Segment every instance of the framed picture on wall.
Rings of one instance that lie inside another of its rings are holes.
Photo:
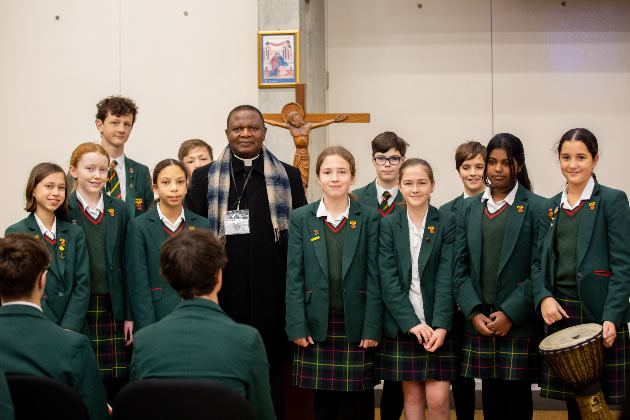
[[[299,82],[299,31],[296,30],[292,31],[258,31],[258,86],[262,88],[275,87],[292,87]]]

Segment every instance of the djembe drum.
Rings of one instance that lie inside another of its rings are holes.
[[[581,415],[583,420],[613,420],[604,397],[599,379],[604,365],[604,351],[602,335],[602,325],[590,323],[566,328],[548,336],[539,344],[539,350],[555,374],[564,382],[574,390]]]

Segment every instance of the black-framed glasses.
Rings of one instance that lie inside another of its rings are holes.
[[[402,157],[400,156],[392,156],[388,157],[382,156],[375,156],[373,159],[376,164],[380,166],[384,166],[388,161],[390,165],[397,165],[401,163]]]

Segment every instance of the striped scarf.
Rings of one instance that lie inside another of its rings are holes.
[[[264,175],[271,219],[276,243],[280,242],[282,237],[286,237],[289,226],[289,217],[292,204],[291,191],[288,176],[282,163],[270,152],[263,146],[262,150],[264,162]],[[227,211],[230,185],[230,167],[232,155],[229,144],[214,164],[210,166],[208,173],[208,216],[210,228],[223,240],[225,239],[224,218]]]

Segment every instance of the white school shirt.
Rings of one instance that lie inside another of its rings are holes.
[[[121,199],[124,201],[126,197],[126,184],[125,161],[125,157],[124,152],[121,156],[111,159],[116,161],[115,169],[119,180],[119,184],[121,195]],[[106,195],[111,195],[108,191]]]
[[[52,229],[50,231],[45,227],[43,223],[35,213],[33,213],[33,214],[42,234],[46,235],[50,240],[54,241],[56,237],[56,216],[55,218],[52,225]]]
[[[104,210],[104,203],[103,194],[100,195],[100,198],[95,208],[90,208],[86,201],[80,194],[77,189],[77,197],[86,212],[94,219],[98,219],[100,215]]]
[[[35,304],[31,302],[23,301],[14,301],[10,302],[6,302],[2,304],[3,306],[18,305],[22,305],[29,306],[33,307],[37,309],[41,312],[43,312],[43,311],[40,306]]]
[[[174,224],[169,221],[169,219],[164,216],[160,209],[160,204],[159,201],[156,205],[158,215],[162,222],[172,231],[176,231],[185,219],[184,209],[183,206],[180,214],[176,220]]]
[[[486,187],[483,195],[481,201],[487,200],[486,204],[489,212],[492,214],[501,209],[506,203],[512,206],[515,200],[516,193],[519,186],[518,181],[510,192],[504,199],[500,201],[495,203],[492,197],[490,187]]]
[[[348,207],[339,215],[335,218],[332,217],[328,211],[324,202],[324,198],[322,197],[315,217],[326,217],[326,221],[331,225],[336,228],[343,220],[343,219],[348,217],[349,213],[350,203],[350,199],[348,196]]]
[[[409,229],[409,234],[410,250],[412,262],[412,275],[411,284],[409,292],[409,298],[416,314],[422,323],[426,323],[421,287],[421,282],[418,264],[418,260],[422,245],[422,241],[425,228],[428,209],[419,228],[416,227],[407,213]]]
[[[379,207],[382,201],[383,194],[388,190],[391,195],[391,196],[388,200],[388,205],[391,206],[395,200],[399,190],[398,186],[395,186],[389,189],[386,189],[382,187],[378,184],[378,180],[375,180],[375,184],[377,193],[377,199]]]
[[[578,207],[582,201],[588,200],[591,198],[595,185],[595,180],[591,177],[583,190],[579,200],[576,201],[574,205],[570,205],[568,201],[568,196],[567,192],[568,188],[568,185],[563,189],[561,201],[561,206],[566,210],[570,211]]]

